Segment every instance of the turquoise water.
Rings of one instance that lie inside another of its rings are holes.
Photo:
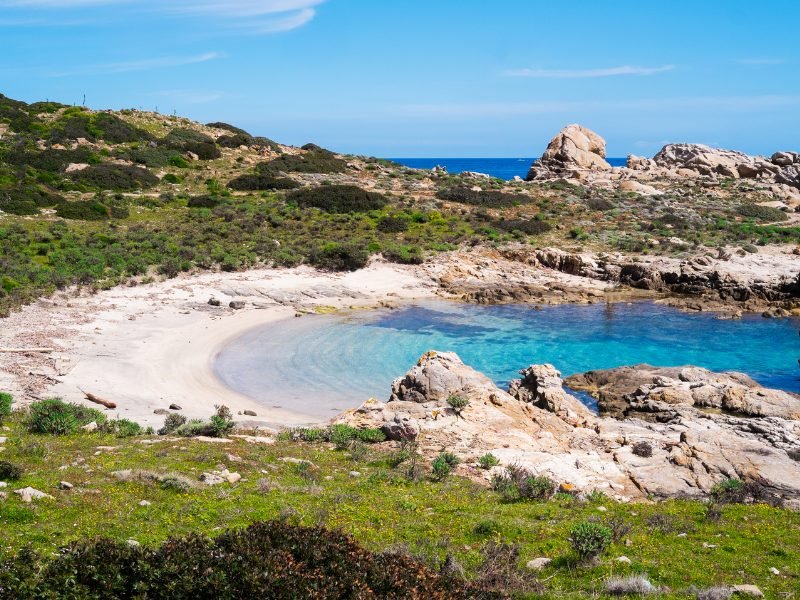
[[[552,363],[565,375],[596,369],[644,363],[661,366],[697,365],[719,371],[732,370],[745,372],[764,385],[800,393],[800,335],[800,319],[768,319],[750,315],[738,320],[720,320],[709,314],[690,314],[647,302],[543,307],[537,311],[530,305],[488,306],[431,301],[391,310],[357,312],[347,316],[307,316],[252,330],[226,347],[215,362],[216,372],[228,386],[269,406],[278,406],[323,419],[372,397],[388,399],[392,380],[404,374],[426,350],[458,352],[462,359],[503,386],[522,368],[535,363]]]
[[[516,175],[524,179],[534,159],[530,158],[394,158],[388,159],[412,168],[425,169],[431,169],[438,165],[446,167],[449,173],[456,174],[466,171],[485,173],[504,180],[512,180]],[[626,158],[612,158],[606,160],[613,166],[624,166],[628,163]]]

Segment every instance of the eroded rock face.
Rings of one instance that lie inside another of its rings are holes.
[[[527,176],[527,180],[546,179],[569,176],[576,171],[604,171],[612,169],[610,165],[605,159],[606,153],[606,141],[596,133],[578,124],[572,124],[561,130],[550,142],[541,158],[534,162]]]
[[[594,415],[563,389],[560,373],[551,365],[534,365],[522,371],[523,379],[513,382],[509,393],[497,388],[490,380],[463,363],[455,354],[429,352],[402,378],[395,382],[391,399],[385,403],[372,399],[339,419],[357,426],[380,427],[396,439],[418,439],[423,454],[430,459],[445,448],[462,458],[461,472],[477,477],[486,473],[470,467],[483,454],[490,451],[505,465],[515,463],[586,493],[595,488],[622,500],[656,497],[703,496],[722,479],[732,477],[757,482],[766,490],[800,506],[800,463],[792,458],[800,448],[800,424],[794,411],[798,399],[790,394],[766,389],[739,375],[722,375],[695,368],[656,371],[651,367],[626,368],[613,384],[626,394],[634,394],[637,403],[640,388],[648,388],[649,402],[670,418],[645,420],[637,417],[652,414],[645,411],[619,419]],[[468,398],[469,404],[458,416],[446,403],[451,394]],[[634,445],[645,441],[653,448],[650,457],[634,453]],[[741,406],[737,415],[708,410],[709,406]]]
[[[746,375],[739,373],[716,373],[697,367],[660,368],[647,365],[592,371],[567,378],[567,385],[572,389],[589,392],[596,397],[602,414],[620,418],[632,415],[645,420],[670,421],[676,413],[676,407],[692,407],[704,409],[717,409],[748,417],[777,417],[793,420],[800,420],[800,398],[784,391],[764,388]]]

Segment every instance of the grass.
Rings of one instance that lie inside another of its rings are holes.
[[[618,504],[598,494],[584,502],[563,493],[546,502],[503,502],[499,495],[458,475],[435,482],[431,476],[412,482],[391,465],[390,444],[369,447],[356,463],[351,452],[320,441],[310,443],[282,438],[273,445],[256,445],[237,440],[227,444],[205,444],[192,439],[142,444],[142,438],[120,438],[106,434],[82,433],[59,437],[29,434],[16,414],[8,421],[3,459],[23,467],[23,476],[6,491],[31,486],[57,497],[25,506],[13,493],[0,502],[0,549],[13,552],[29,545],[48,552],[74,539],[102,536],[154,545],[170,537],[196,532],[212,535],[257,521],[284,518],[305,525],[321,524],[351,534],[359,542],[374,551],[403,546],[427,561],[439,563],[450,553],[473,576],[481,562],[484,545],[497,541],[520,545],[520,566],[541,555],[555,559],[541,574],[548,597],[595,597],[608,577],[644,574],[655,585],[675,590],[663,597],[683,598],[688,588],[754,582],[771,598],[796,590],[800,576],[800,514],[766,506],[724,505],[719,520],[706,519],[706,504],[679,500],[655,504]],[[570,530],[581,522],[624,523],[631,529],[595,563],[580,564],[570,546]],[[131,468],[196,483],[201,473],[217,469],[221,462],[244,477],[238,484],[207,487],[198,484],[178,489],[147,477],[122,482],[110,473]],[[313,462],[307,474],[281,457],[293,457]],[[632,559],[630,567],[612,560],[622,554]],[[75,485],[71,492],[57,489],[63,479]],[[781,571],[781,577],[769,573],[772,565]],[[112,451],[98,451],[99,446],[117,447]],[[357,479],[348,474],[355,469],[362,474]]]

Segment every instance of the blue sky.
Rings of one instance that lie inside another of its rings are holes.
[[[667,141],[691,141],[761,153],[800,148],[800,2],[773,0],[756,5],[744,0],[645,2],[502,0],[186,0],[0,0],[0,93],[28,101],[47,99],[86,104],[94,108],[139,107],[184,115],[203,121],[223,120],[286,143],[300,144],[312,141],[339,151],[388,156],[537,156],[561,126],[578,121],[606,137],[609,156],[652,155]]]

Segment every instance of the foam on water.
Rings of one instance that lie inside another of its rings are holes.
[[[661,366],[697,365],[719,371],[732,370],[745,372],[764,385],[800,393],[800,335],[800,319],[767,319],[748,315],[740,320],[720,320],[711,314],[689,314],[651,303],[553,306],[536,310],[530,305],[483,306],[432,300],[393,310],[361,311],[346,315],[314,315],[253,329],[224,348],[215,362],[215,371],[226,385],[269,406],[278,406],[319,418],[328,418],[372,396],[387,400],[392,380],[406,372],[426,350],[456,351],[463,360],[503,386],[522,368],[534,363],[553,363],[565,376],[587,370],[645,363]]]

